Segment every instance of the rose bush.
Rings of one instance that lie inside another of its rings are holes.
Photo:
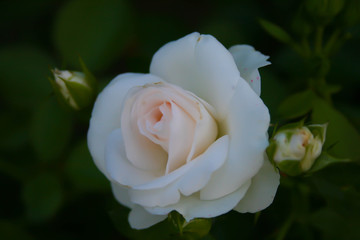
[[[246,45],[240,45],[227,49],[212,36],[193,33],[178,40],[165,45],[153,56],[149,74],[139,74],[131,73],[121,74],[111,81],[99,95],[93,109],[88,136],[88,145],[95,164],[111,182],[113,193],[118,201],[131,209],[129,216],[129,222],[132,227],[139,229],[148,227],[166,218],[168,213],[175,210],[182,214],[187,221],[197,217],[214,217],[225,213],[233,209],[240,212],[256,212],[265,208],[272,202],[279,183],[279,175],[266,158],[265,150],[268,145],[267,131],[269,124],[269,115],[268,110],[260,98],[260,76],[257,69],[268,64],[267,57]]]

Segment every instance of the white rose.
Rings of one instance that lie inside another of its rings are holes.
[[[257,69],[268,64],[267,58],[249,46],[236,46],[228,51],[212,36],[193,33],[176,41],[166,44],[153,57],[149,74],[128,73],[119,75],[99,94],[93,109],[88,136],[88,143],[91,154],[97,166],[111,182],[114,195],[119,202],[130,208],[129,220],[131,227],[139,229],[148,227],[165,219],[168,213],[175,210],[182,214],[187,221],[199,217],[214,217],[225,213],[233,209],[242,212],[258,212],[272,203],[279,181],[279,176],[267,159],[264,152],[268,144],[267,130],[269,125],[269,115],[268,110],[258,95],[260,88],[260,78]],[[255,92],[249,85],[256,87]],[[242,70],[243,65],[248,69]]]

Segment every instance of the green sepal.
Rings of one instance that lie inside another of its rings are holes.
[[[203,218],[198,218],[191,220],[192,221],[186,223],[183,228],[183,234],[189,238],[187,239],[198,239],[203,237],[207,235],[209,232],[211,228],[212,223],[211,219]]]
[[[176,211],[172,211],[168,216],[168,221],[170,221],[178,233],[176,238],[174,235],[174,239],[199,239],[207,235],[209,232],[211,228],[211,223],[212,225],[211,219],[203,218],[196,218],[188,222],[187,222],[181,214]]]
[[[323,151],[319,157],[316,160],[310,169],[307,173],[307,175],[310,174],[312,174],[330,165],[337,163],[344,163],[351,162],[351,159],[345,158],[337,158],[331,155],[324,151]]]
[[[326,124],[314,124],[306,126],[308,127],[308,128],[312,133],[314,137],[319,136],[323,144],[325,142],[326,136],[326,132],[328,124],[329,123],[324,123]]]
[[[303,119],[297,122],[287,124],[279,128],[278,129],[275,134],[275,135],[282,132],[289,130],[292,131],[296,129],[301,128],[305,125],[304,124],[305,119]]]
[[[64,81],[71,98],[73,98],[77,106],[77,109],[82,109],[86,107],[91,103],[93,99],[93,95],[92,90],[88,87],[84,85],[77,82],[68,81]]]
[[[85,76],[85,81],[93,92],[96,92],[97,90],[97,81],[93,74],[91,73],[80,56],[79,57],[79,61],[83,72]]]
[[[300,161],[294,160],[285,160],[278,163],[277,164],[277,165],[280,170],[281,171],[288,175],[293,176],[297,176],[302,174],[303,172],[300,165]]]
[[[266,150],[266,153],[271,164],[276,168],[276,164],[274,160],[274,156],[277,149],[277,145],[275,140],[271,139],[269,145]]]

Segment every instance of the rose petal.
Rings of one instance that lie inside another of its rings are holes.
[[[170,129],[169,149],[168,154],[168,160],[166,168],[166,174],[167,174],[175,170],[185,164],[192,145],[196,123],[193,119],[176,104],[172,102],[172,119]]]
[[[196,124],[194,137],[190,153],[189,154],[187,160],[187,162],[191,161],[194,157],[196,157],[200,154],[206,150],[206,148],[214,142],[218,134],[218,131],[217,124],[214,119],[210,114],[211,114],[205,106],[206,102],[202,101],[200,105],[199,103],[199,108],[200,116]]]
[[[247,45],[235,45],[228,49],[233,56],[236,64],[240,72],[242,78],[244,78],[256,93],[260,97],[261,89],[261,84],[260,75],[257,68],[263,67],[271,63],[266,60],[270,57],[264,55],[256,50],[251,46]]]
[[[176,41],[171,42],[165,45],[156,52],[152,60],[150,67],[150,73],[158,76],[168,82],[179,86],[192,92],[199,97],[205,100],[217,110],[220,118],[223,118],[228,105],[238,81],[240,75],[233,58],[229,51],[211,35],[201,35],[198,33],[192,33]]]
[[[188,196],[198,191],[206,185],[214,171],[221,167],[226,158],[228,148],[229,140],[228,136],[223,136],[211,145],[204,153],[174,172],[154,180],[154,181],[148,183],[129,190],[131,201],[140,205],[150,207],[161,206],[161,207],[177,203],[180,199],[180,191],[183,195]],[[176,174],[182,170],[183,175],[178,177],[175,181],[172,175]]]
[[[128,220],[131,227],[135,229],[144,229],[156,224],[162,221],[167,218],[167,215],[155,215],[151,214],[148,212],[143,208],[141,206],[135,205],[134,207],[129,214]]]
[[[135,86],[162,81],[157,77],[147,74],[140,74],[128,73],[119,75],[114,79],[111,82],[98,96],[93,108],[89,129],[87,137],[88,141],[88,147],[96,165],[106,176],[107,174],[105,168],[105,145],[108,135],[115,129],[120,127],[120,121],[123,101],[129,89]]]
[[[112,191],[117,201],[121,203],[123,205],[129,208],[132,208],[134,205],[135,204],[131,202],[128,192],[128,188],[122,186],[118,184],[112,182],[111,185]]]
[[[262,101],[243,79],[239,83],[230,105],[228,117],[223,123],[225,130],[230,136],[230,143],[228,157],[224,165],[218,170],[214,172],[209,182],[200,192],[200,198],[206,200],[210,200],[222,197],[236,190],[255,175],[263,164],[264,157],[263,154],[268,144],[267,130],[269,125],[270,118],[268,110]]]
[[[262,167],[259,171],[252,179],[252,183],[245,196],[238,204],[234,209],[235,210],[241,213],[249,212],[253,213],[264,209],[272,203],[279,184],[280,177],[278,172],[272,165],[266,157],[264,163]]]
[[[149,171],[165,172],[168,156],[167,152],[159,145],[152,141],[141,132],[141,126],[139,129],[139,120],[145,113],[142,112],[142,99],[138,100],[139,91],[136,89],[131,89],[136,93],[129,92],[128,96],[125,102],[121,117],[121,127],[124,140],[126,156],[129,161],[137,168]]]
[[[180,201],[176,204],[165,207],[145,207],[146,210],[153,214],[158,214],[163,215],[175,210],[182,214],[186,221],[189,221],[195,218],[203,217],[208,218],[215,217],[219,215],[223,214],[231,210],[245,194],[249,187],[252,180],[247,181],[243,186],[232,193],[219,199],[206,201],[200,199],[198,194],[194,194],[190,196],[186,197],[182,197]]]
[[[130,163],[125,155],[125,150],[123,138],[121,129],[115,129],[109,136],[107,140],[106,148],[105,153],[105,165],[108,178],[122,185],[130,187],[146,183],[150,181],[155,179],[163,174],[162,172],[151,171],[147,171],[137,168]]]

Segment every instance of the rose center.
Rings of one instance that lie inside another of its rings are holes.
[[[215,141],[217,134],[217,126],[215,120],[204,105],[207,103],[181,88],[167,83],[157,83],[143,86],[137,88],[125,103],[124,110],[122,117],[122,127],[127,155],[130,161],[138,167],[146,169],[149,164],[144,162],[152,155],[147,156],[135,152],[127,139],[128,138],[139,143],[139,147],[150,152],[157,152],[156,156],[151,162],[158,160],[160,165],[165,164],[167,165],[157,169],[165,169],[165,174],[172,172],[198,156],[202,153]],[[160,154],[161,148],[165,154]],[[167,158],[163,160],[163,156]],[[147,142],[150,140],[151,144]]]
[[[167,101],[153,108],[146,114],[138,119],[138,127],[141,134],[148,138],[155,143],[160,145],[165,151],[168,151],[169,127],[170,129],[169,123],[172,119],[171,114],[172,107],[170,102]]]

